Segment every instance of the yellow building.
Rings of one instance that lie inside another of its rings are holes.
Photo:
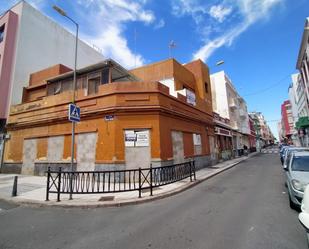
[[[81,122],[76,124],[75,155],[75,169],[80,170],[101,170],[126,169],[142,167],[168,165],[195,159],[197,168],[205,167],[210,164],[210,146],[209,141],[214,135],[210,84],[208,68],[202,61],[198,60],[182,65],[173,59],[163,61],[135,69],[129,72],[112,60],[108,59],[100,63],[81,69],[77,71],[77,80],[76,103],[81,109]],[[4,160],[4,164],[1,171],[28,174],[42,175],[49,165],[54,169],[61,165],[63,170],[70,169],[71,141],[71,124],[68,120],[68,105],[71,101],[72,93],[73,72],[61,64],[30,75],[29,87],[24,89],[23,103],[11,107],[7,128],[10,139],[6,142]]]

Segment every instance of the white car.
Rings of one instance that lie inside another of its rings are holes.
[[[309,244],[309,185],[307,185],[307,187],[305,189],[303,198],[301,206],[301,212],[298,217],[300,222],[305,229],[307,236],[308,246]]]
[[[288,163],[287,167],[284,168],[286,172],[286,180],[288,189],[289,197],[290,207],[294,209],[298,209],[301,205],[302,200],[304,191],[306,186],[309,182],[309,151],[298,152],[300,151],[294,151]]]

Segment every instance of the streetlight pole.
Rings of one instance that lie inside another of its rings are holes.
[[[66,14],[66,12],[59,7],[55,5],[52,7],[61,15],[69,19],[76,27],[75,46],[75,53],[74,64],[73,83],[73,89],[72,104],[75,104],[76,81],[76,77],[77,59],[78,39],[79,26],[77,22],[76,22]],[[72,130],[71,135],[72,133],[71,142],[71,169],[72,173],[70,179],[70,200],[72,199],[72,195],[73,189],[72,180],[74,169],[74,155],[75,135],[75,123],[76,122],[72,121]]]

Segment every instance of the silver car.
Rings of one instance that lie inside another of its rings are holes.
[[[309,153],[309,148],[307,147],[294,147],[290,146],[292,147],[287,147],[284,152],[283,155],[284,160],[283,163],[283,168],[286,168],[288,165],[290,161],[291,157],[293,153],[293,152],[298,151],[308,151]]]
[[[306,186],[309,182],[309,152],[306,151],[302,152],[295,151],[292,154],[288,164],[286,168],[287,184],[289,196],[290,207],[294,209],[296,209],[300,207],[303,197],[304,190]]]

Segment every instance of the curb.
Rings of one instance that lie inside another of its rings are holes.
[[[40,201],[31,201],[23,199],[19,199],[13,200],[11,197],[10,199],[6,198],[0,198],[0,199],[9,203],[31,207],[38,208],[43,207],[66,208],[80,208],[84,209],[104,207],[120,207],[125,206],[142,204],[158,200],[163,199],[176,195],[189,189],[213,177],[234,167],[240,163],[256,155],[261,154],[257,152],[253,154],[248,156],[237,162],[231,164],[221,169],[216,172],[211,173],[202,179],[198,179],[183,186],[177,188],[173,190],[153,196],[148,196],[141,198],[143,199],[137,198],[126,201],[124,201],[105,203],[83,204],[64,204],[57,202],[49,203],[45,201],[44,202]]]

